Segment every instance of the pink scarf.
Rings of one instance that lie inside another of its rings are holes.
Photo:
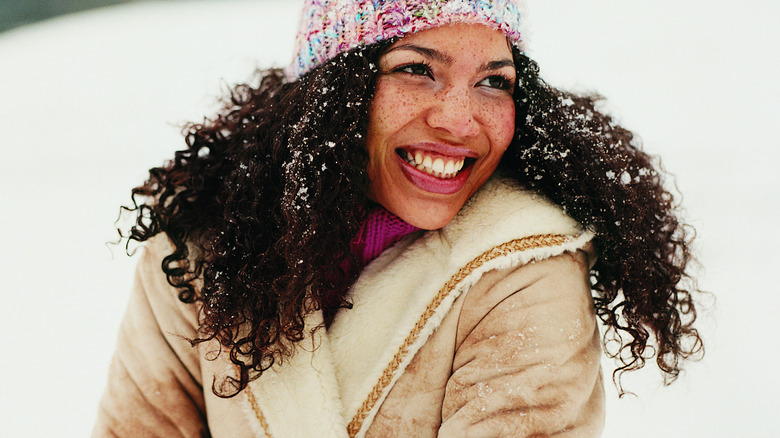
[[[350,245],[352,252],[356,257],[360,265],[357,270],[360,270],[377,257],[386,249],[394,244],[409,234],[420,229],[407,223],[381,206],[376,206],[369,212],[356,237],[352,240]]]
[[[340,263],[340,268],[348,278],[356,278],[360,271],[369,263],[377,257],[385,250],[409,234],[420,229],[407,223],[381,206],[378,205],[370,210],[359,231],[350,244],[351,251],[357,260],[357,265],[353,264],[349,258],[344,258]],[[332,309],[337,303],[346,290],[341,290],[326,298],[325,307]],[[330,325],[335,314],[333,311],[326,311],[324,315],[326,328]]]

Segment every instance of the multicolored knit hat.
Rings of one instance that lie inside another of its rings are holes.
[[[521,0],[305,0],[296,47],[296,56],[286,73],[288,78],[295,79],[342,53],[360,46],[368,45],[392,38],[451,23],[467,23],[484,24],[504,32],[515,46],[524,51],[524,41],[521,34]]]

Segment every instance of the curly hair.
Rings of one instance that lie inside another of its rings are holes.
[[[146,183],[132,190],[132,206],[122,208],[135,213],[134,224],[123,237],[141,243],[160,233],[166,234],[175,249],[163,259],[162,269],[184,303],[198,303],[200,331],[195,343],[216,339],[227,351],[238,373],[212,383],[213,393],[226,398],[238,393],[273,364],[291,354],[291,345],[304,337],[304,316],[321,308],[328,322],[339,309],[351,307],[343,293],[355,279],[338,267],[341,260],[353,257],[348,246],[365,216],[368,156],[363,142],[368,124],[368,111],[378,76],[377,62],[392,40],[344,53],[295,81],[287,82],[279,69],[260,71],[258,85],[236,85],[218,116],[184,128],[187,148],[176,152],[173,160],[151,170]],[[689,272],[691,231],[680,221],[672,195],[665,189],[661,166],[639,148],[631,133],[597,110],[598,96],[581,96],[557,90],[540,79],[538,65],[516,50],[514,56],[518,77],[516,92],[516,135],[499,165],[503,173],[562,206],[569,215],[594,232],[599,257],[590,274],[596,311],[606,328],[603,341],[615,340],[619,348],[607,353],[620,362],[612,378],[620,388],[620,373],[640,368],[653,356],[670,383],[681,371],[681,360],[702,352],[702,342],[693,324],[697,316],[692,296],[697,287]]]

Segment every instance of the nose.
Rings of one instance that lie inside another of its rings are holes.
[[[476,104],[472,100],[470,90],[466,87],[462,87],[450,86],[442,90],[434,96],[427,114],[426,120],[428,125],[433,128],[446,131],[456,137],[465,138],[476,136],[479,131],[479,125],[475,117]]]

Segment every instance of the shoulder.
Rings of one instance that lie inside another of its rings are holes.
[[[176,289],[168,283],[167,276],[163,269],[164,259],[174,253],[175,247],[166,234],[161,233],[145,241],[141,247],[137,250],[138,258],[136,270],[136,283],[140,286],[142,290],[147,291],[148,296],[150,291],[155,295],[171,295]]]
[[[93,436],[199,436],[206,427],[204,422],[205,412],[198,350],[189,342],[197,337],[196,310],[194,306],[183,303],[178,298],[178,290],[169,284],[162,268],[162,259],[174,251],[166,236],[160,234],[141,246],[132,293],[119,331],[116,350],[110,367],[108,385],[103,397]]]
[[[502,430],[513,435],[531,436],[554,435],[567,431],[573,436],[598,436],[603,425],[604,399],[600,367],[600,337],[589,284],[586,252],[577,250],[485,274],[465,295],[457,320],[452,368],[442,409],[443,429],[454,436],[479,435],[487,431]]]
[[[137,264],[133,292],[134,299],[144,303],[147,308],[145,312],[138,312],[148,318],[152,318],[155,324],[159,325],[163,333],[170,335],[192,339],[196,338],[197,328],[197,305],[182,302],[179,298],[181,290],[170,283],[169,278],[163,268],[164,260],[175,252],[175,247],[166,234],[161,233],[146,241],[139,249],[140,256]]]
[[[591,323],[594,319],[590,286],[589,271],[596,257],[592,241],[593,234],[567,215],[562,208],[542,196],[507,180],[493,178],[472,198],[457,218],[440,232],[440,236],[455,264],[461,267],[456,277],[469,278],[460,309],[458,336],[458,345],[489,312],[493,316],[503,312],[510,313],[494,320],[501,321],[510,317],[550,321],[577,320]]]
[[[538,325],[542,330],[552,327],[557,330],[546,334],[553,338],[558,338],[562,342],[572,338],[574,327],[564,331],[563,326],[568,327],[570,322],[578,321],[579,334],[591,332],[596,327],[589,278],[589,255],[592,246],[588,244],[579,250],[569,251],[550,257],[487,272],[465,294],[459,316],[457,346],[470,336],[474,340],[474,330],[481,322],[484,326],[486,315],[491,314],[491,320],[500,325],[507,324],[543,323]]]

